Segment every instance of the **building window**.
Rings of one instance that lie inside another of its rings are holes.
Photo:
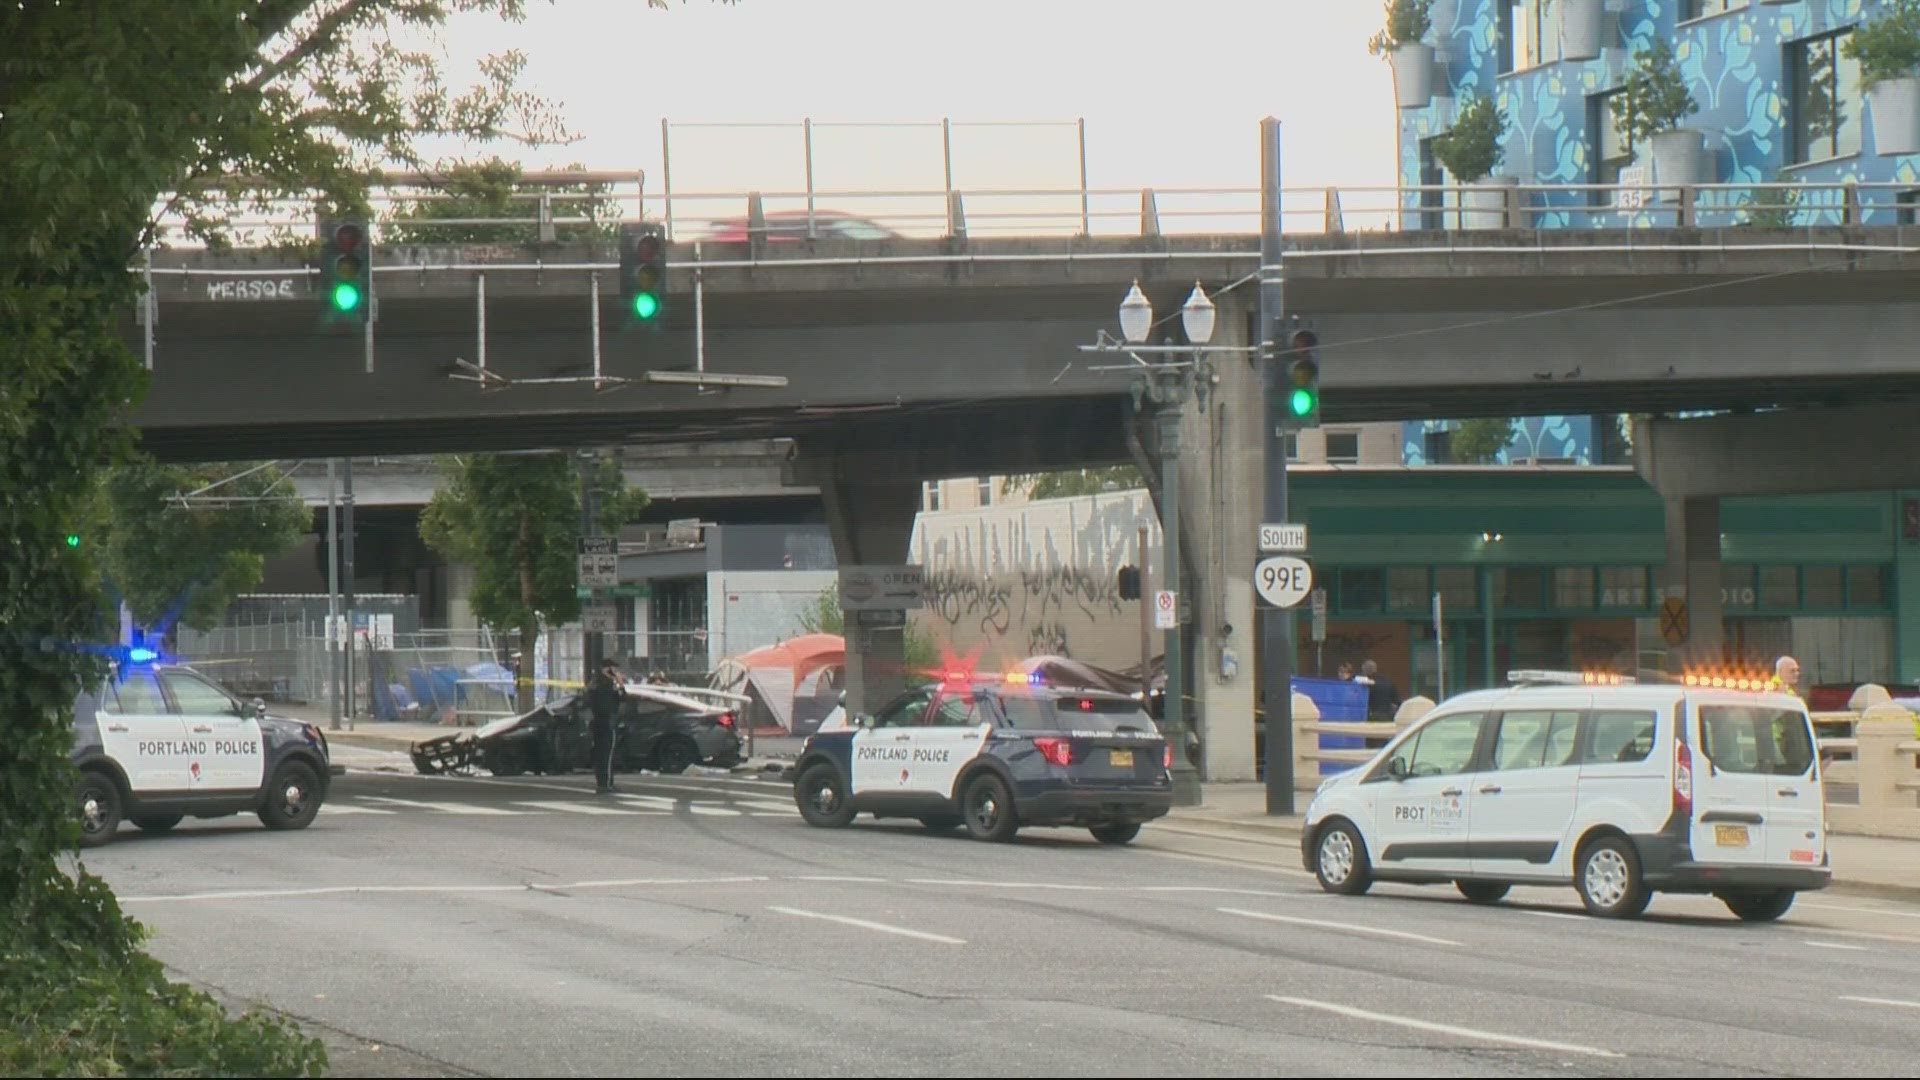
[[[1790,77],[1793,90],[1794,162],[1803,163],[1859,153],[1861,146],[1859,103],[1862,99],[1859,61],[1841,56],[1841,44],[1853,31],[1848,30],[1798,42],[1790,46]]]
[[[1600,570],[1601,597],[1599,606],[1605,608],[1620,608],[1642,610],[1648,606],[1647,593],[1647,571],[1645,567],[1634,566],[1630,567],[1604,567]]]
[[[1444,613],[1456,613],[1477,612],[1479,608],[1479,592],[1476,572],[1473,567],[1438,567],[1433,570],[1433,589],[1442,595]]]
[[[1756,568],[1751,564],[1731,565],[1723,564],[1721,569],[1722,601],[1724,608],[1751,608],[1756,606],[1758,597]]]
[[[941,492],[940,483],[936,481],[924,481],[923,486],[923,510],[930,512],[939,511],[941,507]]]
[[[1613,101],[1625,93],[1623,89],[1590,97],[1589,125],[1595,139],[1594,152],[1593,183],[1600,185],[1617,185],[1621,183],[1622,171],[1634,163],[1634,147],[1630,134],[1624,135],[1619,131],[1612,107]],[[1599,205],[1614,205],[1615,192],[1602,190],[1594,192],[1594,202]]]
[[[1774,609],[1794,608],[1799,606],[1798,566],[1767,566],[1759,568],[1759,602],[1762,607]]]
[[[1844,605],[1843,569],[1838,566],[1808,566],[1803,569],[1802,586],[1803,606],[1810,609],[1841,609]]]
[[[1326,435],[1326,459],[1328,463],[1350,464],[1359,462],[1359,432],[1346,431],[1340,432],[1329,431]]]
[[[1590,609],[1594,607],[1594,576],[1591,567],[1566,567],[1553,570],[1553,607],[1563,609]]]
[[[1497,606],[1504,609],[1537,610],[1544,608],[1545,573],[1539,568],[1498,568],[1493,571],[1493,592]]]
[[[1750,0],[1684,0],[1680,10],[1681,21],[1690,20],[1742,9],[1748,7]]]
[[[1451,463],[1453,459],[1451,444],[1452,430],[1431,430],[1424,433],[1424,459],[1427,464],[1437,465]]]
[[[1384,572],[1378,569],[1344,569],[1339,574],[1340,590],[1339,605],[1343,612],[1378,612],[1382,607],[1384,596]]]
[[[1895,196],[1896,209],[1896,224],[1907,226],[1920,224],[1920,213],[1915,212],[1920,209],[1920,190],[1898,191]]]
[[[1558,5],[1551,0],[1501,0],[1497,8],[1500,27],[1500,70],[1502,74],[1553,62],[1561,58]]]
[[[1299,446],[1297,434],[1287,434],[1284,439],[1284,451],[1286,458],[1290,461],[1297,461],[1299,457]]]
[[[1434,150],[1435,138],[1428,138],[1419,141],[1419,183],[1422,187],[1417,198],[1421,210],[1416,228],[1434,232],[1445,228],[1446,193],[1443,189],[1448,180]]]
[[[992,505],[994,498],[994,484],[991,478],[983,478],[977,481],[977,505],[984,507]]]
[[[1849,608],[1883,608],[1888,605],[1885,586],[1886,578],[1882,566],[1856,565],[1847,568],[1846,577]]]
[[[1389,609],[1395,611],[1419,611],[1425,609],[1428,603],[1428,571],[1424,568],[1395,568],[1388,571],[1387,582],[1387,599]]]

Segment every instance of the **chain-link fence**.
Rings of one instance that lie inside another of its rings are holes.
[[[187,627],[175,628],[170,653],[214,678],[242,697],[259,697],[275,702],[306,703],[327,701],[330,685],[325,646],[328,597],[324,594],[242,594],[233,600],[221,625],[202,631]],[[401,594],[371,594],[355,597],[355,617],[384,634],[414,633],[419,630],[418,597]]]

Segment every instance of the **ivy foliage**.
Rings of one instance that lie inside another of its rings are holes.
[[[0,824],[0,1012],[0,1071],[17,1074],[294,1075],[324,1066],[320,1048],[276,1027],[229,1021],[212,1000],[171,985],[139,948],[139,931],[98,878],[60,860],[80,835],[73,813],[72,706],[81,684],[104,674],[90,643],[113,640],[99,586],[98,545],[67,546],[72,524],[97,511],[100,480],[131,448],[125,419],[143,394],[148,374],[126,349],[119,323],[136,304],[138,279],[128,271],[144,242],[190,235],[215,246],[227,238],[221,213],[269,202],[361,208],[378,167],[419,166],[418,138],[437,135],[543,143],[566,137],[556,108],[516,84],[526,58],[514,51],[482,59],[472,79],[450,78],[444,51],[422,45],[457,12],[524,18],[524,0],[16,0],[0,4],[0,456]]]
[[[585,223],[556,224],[554,235],[555,242],[612,239],[620,216],[620,205],[608,195],[608,185],[591,183],[535,185],[524,181],[521,165],[495,157],[480,162],[456,164],[443,170],[437,198],[413,200],[400,206],[382,230],[382,239],[394,244],[511,243],[530,244],[540,241],[536,223],[468,224],[477,219],[536,218],[541,193],[548,195],[549,212],[555,220],[589,218]],[[577,164],[562,171],[585,171]]]
[[[1024,492],[1029,499],[1036,500],[1080,496],[1146,488],[1146,483],[1138,468],[1132,465],[1115,466],[1015,475],[1006,478],[1001,485],[1004,493]]]
[[[563,453],[542,454],[484,454],[444,459],[442,468],[447,481],[420,515],[420,535],[427,545],[450,560],[472,566],[475,575],[468,600],[477,619],[498,630],[519,632],[521,657],[533,657],[540,626],[568,624],[581,616],[581,603],[577,595],[577,551],[582,529],[582,476],[591,477],[602,535],[615,535],[649,503],[645,492],[627,488],[618,462],[601,457],[590,464]],[[523,711],[533,708],[532,663],[521,663],[516,685],[516,707]]]

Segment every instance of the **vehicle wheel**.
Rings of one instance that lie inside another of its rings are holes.
[[[321,798],[319,781],[312,768],[300,761],[284,764],[275,774],[267,788],[265,802],[257,816],[268,829],[282,830],[303,829],[312,822],[320,806]]]
[[[521,746],[511,743],[502,743],[485,749],[483,753],[483,764],[494,775],[502,777],[519,776],[526,772],[528,764],[526,751]]]
[[[81,846],[87,848],[102,846],[112,841],[122,819],[123,801],[117,783],[109,776],[98,771],[85,771],[76,789],[76,798],[82,826]]]
[[[1129,843],[1139,834],[1141,827],[1140,823],[1125,823],[1091,827],[1090,831],[1094,838],[1102,844],[1121,845]]]
[[[681,738],[673,738],[662,743],[655,752],[655,762],[657,770],[661,773],[670,775],[682,773],[698,761],[698,748],[691,741]]]
[[[1013,839],[1019,826],[1011,794],[1003,780],[992,772],[982,772],[967,784],[963,798],[964,818],[969,834],[975,839],[996,842],[1005,842]]]
[[[1797,895],[1793,890],[1782,889],[1766,892],[1722,895],[1721,899],[1735,916],[1746,922],[1765,922],[1779,920],[1792,906]]]
[[[800,777],[795,786],[796,802],[804,820],[815,827],[844,828],[854,820],[855,810],[845,782],[831,764],[823,762],[811,766]]]
[[[1492,903],[1500,901],[1510,892],[1511,885],[1507,883],[1479,882],[1475,881],[1456,881],[1455,884],[1460,893],[1468,900],[1477,903]]]
[[[171,815],[137,815],[131,818],[132,822],[143,831],[160,833],[170,831],[183,820],[183,815],[173,814]]]
[[[928,832],[936,834],[948,834],[960,828],[964,823],[964,818],[956,816],[926,816],[919,819],[922,825]]]
[[[1363,841],[1354,827],[1345,821],[1339,821],[1324,829],[1318,841],[1315,863],[1316,876],[1324,890],[1343,895],[1361,895],[1368,891],[1372,883],[1370,861]]]
[[[1610,918],[1634,918],[1643,913],[1652,898],[1642,879],[1637,857],[1630,842],[1621,837],[1611,836],[1598,839],[1583,849],[1579,856],[1576,887],[1589,913],[1596,916]]]

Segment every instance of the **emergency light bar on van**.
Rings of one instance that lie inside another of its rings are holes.
[[[1684,672],[1682,682],[1688,687],[1723,689],[1764,692],[1772,689],[1771,675],[1752,671],[1703,669]]]
[[[1571,685],[1622,685],[1636,683],[1635,677],[1608,672],[1580,672],[1525,669],[1508,672],[1509,683],[1522,684]]]

